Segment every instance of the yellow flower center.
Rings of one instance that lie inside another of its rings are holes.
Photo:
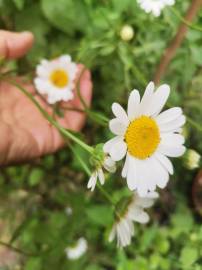
[[[65,87],[68,83],[69,79],[67,74],[64,70],[60,69],[56,70],[55,70],[51,73],[50,78],[51,81],[56,87],[61,88]]]
[[[127,145],[129,153],[133,156],[140,159],[145,159],[152,155],[155,151],[160,141],[160,134],[159,129],[155,120],[147,116],[141,116],[130,123],[125,134],[125,141]]]

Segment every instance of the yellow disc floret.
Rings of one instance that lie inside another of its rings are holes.
[[[160,134],[158,126],[155,120],[147,116],[141,116],[130,123],[126,131],[125,136],[125,141],[126,143],[128,148],[128,152],[133,156],[140,159],[145,159],[151,156],[155,151],[160,141]]]
[[[51,73],[50,78],[51,81],[54,85],[55,86],[59,88],[61,88],[65,87],[68,83],[69,79],[67,74],[64,70],[60,69],[56,69],[58,70],[55,70]]]

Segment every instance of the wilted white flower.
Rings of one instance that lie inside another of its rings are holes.
[[[122,176],[127,178],[127,183],[130,190],[137,190],[140,196],[145,196],[148,191],[154,191],[157,187],[164,188],[169,180],[169,174],[173,174],[173,165],[167,157],[178,157],[184,154],[185,150],[184,143],[184,137],[179,134],[186,120],[181,108],[177,107],[172,108],[160,113],[168,98],[170,92],[170,88],[167,84],[161,85],[154,93],[154,83],[150,82],[147,87],[141,101],[138,90],[133,90],[129,96],[127,114],[119,104],[115,103],[112,106],[112,110],[116,118],[112,119],[109,124],[110,130],[117,136],[109,141],[104,145],[104,151],[109,154],[114,161],[118,161],[122,159],[126,156],[125,164],[122,171]]]
[[[67,247],[65,250],[66,255],[68,259],[73,260],[79,259],[87,250],[88,246],[87,240],[84,238],[79,238],[75,245],[71,247]]]
[[[109,236],[109,240],[110,242],[117,238],[117,246],[120,247],[124,247],[130,244],[131,240],[134,235],[134,227],[133,222],[137,222],[143,224],[147,223],[149,220],[149,215],[143,210],[146,208],[150,208],[153,204],[155,199],[158,198],[158,194],[155,192],[148,193],[146,197],[141,197],[135,192],[124,211],[123,215],[121,215],[113,226]]]
[[[47,96],[47,99],[50,104],[53,104],[59,101],[67,101],[73,99],[74,95],[73,94],[74,81],[76,76],[77,68],[76,64],[71,61],[71,57],[68,55],[63,55],[51,61],[46,60],[42,60],[40,64],[37,66],[36,73],[36,78],[34,79],[34,83],[37,90],[40,94]]]
[[[185,165],[188,169],[192,170],[198,168],[199,166],[201,157],[199,153],[196,151],[192,149],[188,149],[185,155],[184,161],[185,159]]]
[[[128,25],[124,25],[121,30],[120,33],[121,39],[125,41],[130,41],[134,36],[134,31],[132,27],[133,26]]]
[[[137,2],[143,10],[147,13],[151,13],[155,16],[157,17],[160,16],[161,12],[165,7],[166,6],[170,6],[175,4],[175,0],[137,0]]]
[[[105,179],[103,170],[102,166],[103,167],[109,172],[114,173],[116,170],[115,160],[114,162],[111,158],[112,157],[106,156],[105,156],[102,164],[100,164],[98,168],[93,172],[88,182],[87,187],[89,189],[91,189],[91,191],[94,191],[97,181],[97,179],[99,180],[101,185],[103,185],[105,181]]]

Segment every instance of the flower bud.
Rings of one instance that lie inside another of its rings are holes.
[[[128,25],[124,25],[121,30],[120,33],[121,39],[124,41],[130,41],[134,36],[134,31],[132,27],[133,26]]]
[[[201,157],[199,153],[192,149],[188,149],[185,155],[184,160],[185,167],[190,170],[191,170],[195,169],[199,167]]]

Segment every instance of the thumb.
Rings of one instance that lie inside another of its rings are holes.
[[[8,31],[0,30],[0,57],[13,59],[21,57],[26,54],[27,51],[31,48],[33,44],[34,38],[33,34],[30,32],[13,33]]]

